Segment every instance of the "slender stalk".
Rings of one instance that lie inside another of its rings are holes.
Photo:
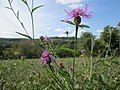
[[[48,72],[52,71],[50,72],[54,75],[51,75],[52,77],[56,82],[62,89],[63,90],[68,90],[67,87],[64,86],[64,84],[62,84],[60,80],[56,75],[51,68],[53,66],[49,65],[49,67],[50,71],[45,67]]]
[[[30,13],[31,19],[32,28],[33,36],[33,40],[34,38],[34,22],[33,13],[28,4],[27,5],[28,9]],[[35,0],[32,0],[32,8],[33,10],[34,1]]]
[[[74,53],[73,66],[73,90],[74,90],[74,79],[75,67],[75,62],[76,52],[76,48],[77,44],[76,46],[77,42],[77,36],[78,30],[78,26],[76,26],[76,31],[75,36],[74,49],[75,53]]]
[[[10,7],[13,13],[23,28],[28,36],[30,36],[25,27],[23,23],[22,23],[17,15],[14,10],[10,1],[8,0]]]
[[[35,38],[34,35],[34,23],[33,14],[31,12],[31,14],[32,26],[33,36],[33,40]]]
[[[109,50],[111,54],[111,44],[112,32],[111,30],[112,28],[110,30],[110,35],[109,46]]]
[[[93,53],[94,41],[93,37],[92,36],[91,43],[91,52],[90,61],[91,59],[90,64],[90,79],[92,77],[93,67],[93,55],[92,57]]]
[[[120,48],[120,26],[118,26],[119,34],[119,50]]]

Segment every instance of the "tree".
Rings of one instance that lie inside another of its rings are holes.
[[[78,43],[77,46],[79,47],[77,47],[79,51],[82,50],[86,50],[88,54],[90,54],[91,48],[92,39],[93,40],[95,40],[95,37],[92,33],[88,32],[84,32],[86,33],[82,33],[82,36],[81,34],[79,41],[78,39]]]
[[[106,51],[109,55],[112,54],[112,51],[119,47],[119,32],[118,28],[115,28],[111,26],[106,26],[104,29],[104,30],[101,34],[100,38],[101,42],[105,45],[106,49]]]
[[[40,52],[41,54],[41,49],[39,47],[35,46],[35,45],[32,41],[28,40],[22,40],[24,41],[20,41],[18,44],[16,52],[17,51],[20,55],[21,56],[25,56],[26,58],[30,58],[39,57]]]

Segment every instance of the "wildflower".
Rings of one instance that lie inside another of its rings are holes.
[[[46,42],[50,40],[49,37],[45,36],[46,37],[41,36],[40,39],[41,41],[45,41]]]
[[[93,12],[91,11],[89,12],[87,8],[87,3],[86,6],[84,10],[79,8],[76,8],[70,11],[66,11],[65,9],[65,11],[69,17],[69,18],[66,19],[67,22],[70,18],[74,18],[74,22],[76,22],[80,24],[81,22],[81,17],[86,18],[90,18],[94,15],[90,14]]]
[[[51,51],[50,53],[46,50],[44,51],[43,52],[41,56],[41,63],[44,64],[49,64],[53,62],[54,62],[55,58],[54,59],[54,55]]]
[[[34,69],[30,72],[33,74],[36,74],[36,71]]]
[[[46,42],[50,40],[51,39],[47,36],[46,35],[44,40],[46,41]]]
[[[61,69],[65,68],[64,67],[64,63],[63,65],[62,59],[59,63]]]
[[[40,38],[41,41],[44,41],[45,38],[42,36]]]
[[[88,51],[84,49],[79,52],[83,53],[86,53]]]
[[[120,27],[120,22],[118,22],[118,26]]]
[[[81,64],[85,61],[82,60],[80,60],[79,63]]]
[[[73,71],[73,67],[71,65],[69,69],[71,70],[69,71]]]

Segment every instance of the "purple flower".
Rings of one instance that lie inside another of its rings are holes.
[[[30,72],[33,74],[36,74],[36,71],[34,69]]]
[[[45,41],[49,41],[51,39],[47,36],[45,36]]]
[[[41,56],[41,63],[44,64],[49,64],[53,62],[54,62],[55,58],[54,59],[54,55],[51,51],[50,53],[46,50],[44,51],[43,52]]]
[[[40,39],[41,41],[45,41],[46,42],[50,41],[50,38],[46,35],[45,37],[41,36]]]
[[[67,22],[68,20],[68,19],[72,18],[81,17],[86,18],[90,18],[94,15],[90,14],[93,12],[91,11],[89,12],[87,8],[87,3],[86,6],[84,10],[79,8],[76,8],[70,11],[66,11],[65,9],[65,11],[69,17],[69,18],[66,19]]]
[[[60,60],[59,65],[62,70],[64,68],[64,64],[63,64],[62,60]]]
[[[73,67],[71,65],[69,69],[71,70],[69,71],[73,71]]]
[[[86,53],[88,51],[84,49],[79,52],[83,53]]]
[[[118,26],[120,27],[120,22],[118,22]]]

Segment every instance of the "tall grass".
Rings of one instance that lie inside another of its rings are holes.
[[[51,90],[49,89],[55,90],[57,86],[53,79],[51,77],[51,73],[46,71],[44,67],[44,66],[40,65],[38,60],[12,60],[8,61],[1,61],[0,64],[0,86],[1,90],[43,90],[41,89],[47,90]],[[115,58],[109,57],[111,58],[93,58],[93,62],[92,73],[91,78],[89,73],[91,69],[91,67],[90,58],[76,58],[75,69],[75,89],[78,90],[107,90],[119,90],[120,88],[120,58]],[[68,61],[69,59],[69,63],[72,64],[72,58],[62,58],[59,60],[62,60],[66,69],[68,69]],[[71,70],[68,72],[72,74],[72,71]],[[58,90],[62,90],[59,88],[58,86]]]

